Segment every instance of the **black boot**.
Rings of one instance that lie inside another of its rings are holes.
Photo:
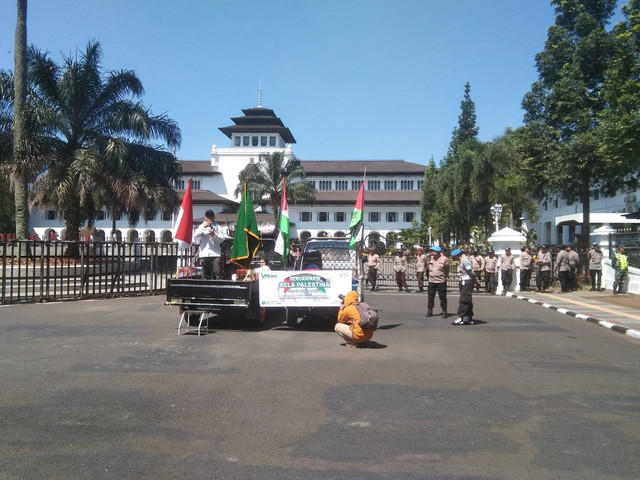
[[[424,316],[429,317],[433,316],[433,311],[432,309],[428,309],[427,314]]]
[[[445,308],[442,312],[442,318],[447,318],[448,315],[446,310]]]

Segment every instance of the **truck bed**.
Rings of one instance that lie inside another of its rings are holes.
[[[209,311],[216,311],[222,308],[249,308],[251,304],[258,302],[258,281],[213,280],[171,278],[167,287],[167,304],[179,306],[186,310]]]

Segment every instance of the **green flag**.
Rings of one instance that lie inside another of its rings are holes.
[[[243,188],[243,193],[235,230],[233,243],[231,251],[231,261],[235,264],[244,268],[249,268],[252,260],[260,244],[260,238],[256,219],[246,181]]]
[[[362,219],[364,203],[364,180],[361,185],[360,189],[354,210],[352,215],[351,222],[349,227],[351,236],[349,248],[354,249],[358,241],[358,235],[362,226]]]

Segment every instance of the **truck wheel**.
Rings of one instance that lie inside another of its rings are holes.
[[[291,328],[297,328],[298,326],[298,314],[297,310],[287,308],[285,311],[286,321],[287,325]]]

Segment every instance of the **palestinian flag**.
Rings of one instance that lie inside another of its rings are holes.
[[[364,192],[364,181],[363,179],[360,189],[354,210],[352,216],[350,226],[349,226],[351,237],[349,248],[354,249],[358,241],[358,237],[360,233],[363,223]]]
[[[279,224],[279,233],[274,250],[281,255],[283,266],[286,266],[288,258],[289,252],[290,226],[290,221],[289,216],[285,182],[283,177],[282,182],[282,199]]]

